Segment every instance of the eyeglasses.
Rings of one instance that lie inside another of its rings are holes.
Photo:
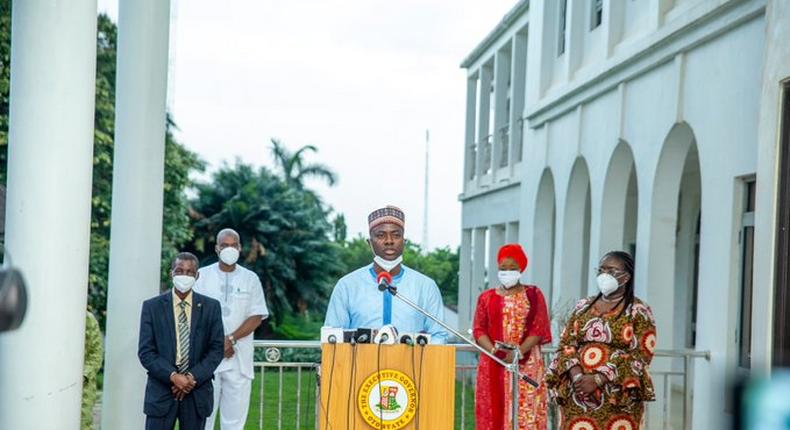
[[[601,267],[596,267],[592,269],[596,275],[600,275],[601,274],[606,273],[612,276],[617,277],[627,273],[626,271],[613,268]]]

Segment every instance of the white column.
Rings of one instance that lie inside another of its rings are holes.
[[[519,243],[519,222],[511,222],[506,224],[505,238],[506,243]]]
[[[499,50],[495,56],[495,102],[492,165],[492,179],[495,184],[498,179],[496,174],[501,167],[503,146],[504,144],[502,131],[509,120],[507,113],[506,115],[508,97],[510,93],[508,86],[511,65],[509,51]]]
[[[459,263],[459,281],[458,304],[458,313],[459,331],[463,332],[471,327],[474,310],[476,304],[471,302],[472,290],[472,229],[463,229],[460,248]]]
[[[102,425],[104,429],[141,429],[144,425],[142,408],[145,385],[145,373],[137,358],[137,347],[141,302],[159,293],[162,219],[165,134],[170,0],[129,0],[120,2],[118,40],[115,147],[113,181],[113,202],[109,279],[107,333]]]
[[[648,7],[649,7],[649,18],[650,30],[654,30],[658,28],[663,25],[664,19],[664,15],[672,8],[673,4],[673,0],[650,0]]]
[[[480,68],[480,90],[478,110],[478,138],[476,172],[477,185],[480,185],[482,176],[490,165],[490,159],[488,165],[484,165],[486,158],[486,144],[489,132],[489,123],[492,119],[490,117],[490,90],[493,72],[491,67],[485,65]]]
[[[475,74],[467,79],[466,121],[465,136],[465,160],[463,180],[463,190],[467,192],[467,185],[471,179],[475,176],[476,162],[475,141],[477,106],[476,107],[477,97],[478,76]]]
[[[528,39],[526,32],[520,32],[515,35],[513,39],[511,62],[511,109],[509,122],[510,130],[510,147],[508,152],[509,158],[510,173],[511,177],[515,174],[514,168],[516,163],[521,162],[523,158],[523,136],[524,124],[522,120],[524,113],[526,90],[527,45]]]
[[[566,41],[566,49],[567,69],[562,74],[566,75],[568,81],[572,81],[576,70],[580,67],[584,57],[584,41],[585,35],[589,30],[590,26],[587,20],[590,6],[590,2],[568,0],[567,7],[568,20],[567,29],[568,35]]]
[[[496,225],[489,228],[489,244],[488,267],[488,283],[489,287],[494,287],[498,285],[497,275],[498,267],[497,255],[499,250],[505,243],[505,225]]]
[[[473,250],[472,281],[470,301],[473,307],[476,306],[478,297],[484,290],[485,284],[486,234],[486,227],[475,228],[473,232],[473,243],[472,241]]]
[[[606,29],[604,44],[605,53],[607,58],[612,56],[615,48],[622,38],[625,25],[625,13],[626,7],[625,0],[604,0],[603,10],[604,16],[603,22]]]
[[[19,330],[0,335],[0,411],[0,429],[78,429],[80,425],[84,336],[89,257],[96,52],[96,0],[61,2],[24,0],[13,2],[10,89],[10,111],[6,216],[6,254],[23,272],[28,288],[28,308],[26,318]]]

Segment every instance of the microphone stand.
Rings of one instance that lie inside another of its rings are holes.
[[[523,380],[537,389],[539,383],[528,376],[519,372],[518,362],[521,357],[520,351],[516,350],[514,356],[512,363],[507,363],[483,348],[475,342],[467,338],[460,333],[437,318],[409,299],[398,294],[397,289],[384,280],[378,286],[380,291],[386,291],[420,313],[434,321],[466,343],[473,346],[481,353],[487,356],[505,369],[512,375],[513,397],[514,402],[512,406],[513,429],[518,430],[519,380]]]

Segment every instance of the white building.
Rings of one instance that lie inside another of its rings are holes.
[[[782,0],[527,0],[519,2],[461,64],[468,71],[462,229],[459,318],[464,330],[471,324],[476,300],[496,266],[496,252],[505,242],[522,242],[531,259],[526,278],[542,288],[555,316],[560,315],[578,298],[595,293],[593,269],[604,252],[619,248],[635,253],[637,295],[650,303],[657,317],[659,349],[710,351],[710,359],[693,360],[693,429],[727,428],[729,379],[733,374],[769,370],[772,364],[787,363],[790,330],[786,329],[787,273],[788,182],[779,175],[790,167],[781,150],[789,152],[790,107],[790,18],[790,2]],[[656,360],[655,370],[675,370],[681,363]],[[656,423],[655,409],[649,422]]]

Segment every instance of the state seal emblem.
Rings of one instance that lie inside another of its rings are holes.
[[[401,371],[389,369],[373,373],[365,379],[360,388],[357,400],[358,410],[367,424],[376,429],[396,430],[404,428],[413,420],[417,411],[418,395],[416,387],[412,379]]]

